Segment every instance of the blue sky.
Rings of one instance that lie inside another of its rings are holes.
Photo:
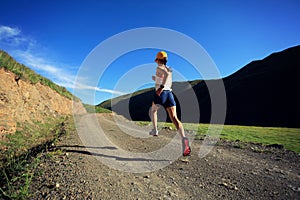
[[[107,1],[85,0],[1,0],[0,25],[0,49],[5,50],[20,62],[57,83],[65,87],[72,92],[74,87],[80,87],[84,90],[93,91],[94,98],[90,98],[81,93],[79,97],[86,103],[97,104],[114,95],[118,95],[134,91],[151,85],[151,75],[144,85],[135,85],[129,81],[116,87],[120,79],[137,66],[153,63],[153,74],[155,70],[154,57],[158,49],[146,49],[122,55],[111,64],[99,79],[97,85],[89,85],[83,81],[90,77],[79,77],[78,72],[82,64],[93,49],[102,42],[115,35],[131,29],[147,27],[158,27],[170,29],[185,34],[200,44],[210,56],[218,68],[221,77],[228,76],[253,60],[261,59],[272,53],[300,44],[300,0],[262,0],[242,1],[238,0],[216,1],[189,0],[185,1],[173,1],[169,0],[161,1],[113,0]],[[185,81],[203,78],[194,70],[192,65],[178,55],[170,53],[168,64],[174,68],[179,74],[183,74]],[[74,86],[74,80],[82,80],[82,84]],[[174,79],[182,80],[179,76]]]

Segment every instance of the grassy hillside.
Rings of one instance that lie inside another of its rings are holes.
[[[0,68],[13,73],[7,74],[1,72],[1,82],[2,86],[1,93],[2,97],[10,96],[4,102],[1,98],[1,111],[0,116],[2,120],[1,134],[7,127],[14,126],[9,124],[4,124],[7,122],[16,122],[16,132],[2,134],[0,138],[0,199],[29,199],[29,189],[32,179],[35,174],[35,168],[39,163],[39,159],[34,156],[41,151],[45,150],[62,134],[74,131],[74,120],[66,115],[68,108],[72,108],[72,104],[73,95],[64,88],[57,85],[48,79],[36,73],[32,70],[13,59],[10,55],[5,52],[0,50]],[[4,81],[12,79],[15,75],[15,80],[20,79],[26,82],[25,87],[17,88],[17,84],[13,84],[14,88]],[[47,86],[45,91],[38,90],[42,87],[34,87],[38,83]],[[56,102],[59,105],[62,113],[53,109]],[[52,102],[47,99],[46,94],[52,96]],[[21,118],[27,121],[17,121]],[[28,93],[28,98],[23,94]],[[39,101],[38,105],[33,103]],[[33,94],[38,94],[38,96],[32,95]],[[71,100],[61,97],[66,97]]]
[[[14,59],[7,53],[1,50],[0,51],[0,67],[3,67],[8,70],[19,76],[21,80],[28,81],[33,84],[40,83],[44,85],[49,87],[60,94],[61,95],[66,97],[70,99],[73,99],[74,97],[70,92],[66,90],[66,88],[59,86],[48,79],[38,74],[37,74],[32,70],[22,64],[19,63]]]

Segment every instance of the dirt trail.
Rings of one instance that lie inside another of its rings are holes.
[[[268,148],[253,144],[243,144],[244,148],[239,148],[239,143],[220,141],[206,157],[199,159],[198,154],[202,141],[198,140],[193,141],[192,146],[193,151],[191,157],[185,159],[180,156],[180,142],[174,131],[162,130],[159,137],[148,137],[145,128],[139,130],[135,133],[131,129],[132,135],[141,134],[140,138],[126,134],[126,126],[117,126],[116,121],[123,121],[123,125],[129,123],[120,118],[116,119],[110,114],[98,114],[96,115],[87,115],[81,118],[79,125],[85,131],[65,136],[57,143],[51,155],[41,155],[42,161],[37,170],[43,173],[34,177],[32,189],[34,193],[31,199],[300,199],[300,178],[299,155],[282,149]],[[95,122],[99,123],[105,134],[105,139],[99,131],[93,129],[99,129]],[[169,155],[160,155],[162,147],[172,143],[164,153]],[[139,170],[138,173],[132,173],[131,170]]]

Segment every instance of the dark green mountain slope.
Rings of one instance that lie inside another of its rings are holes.
[[[277,53],[274,53],[262,60],[252,62],[230,76],[223,78],[227,99],[227,110],[225,124],[253,125],[262,126],[271,126],[300,127],[300,107],[299,86],[300,64],[300,46],[296,46]],[[150,120],[148,113],[152,101],[153,89],[139,91],[135,94],[119,97],[112,100],[114,106],[111,106],[111,99],[98,105],[109,109],[113,108],[116,112],[134,120]],[[211,118],[211,107],[210,94],[206,85],[213,85],[221,80],[210,80],[202,81],[201,80],[183,83],[174,83],[173,90],[176,95],[185,96],[190,93],[189,84],[194,91],[198,100],[198,104],[194,108],[200,107],[200,120],[186,118],[182,120],[185,122],[194,122],[209,123]],[[182,105],[178,101],[178,113],[185,112],[181,109]],[[218,92],[218,88],[213,89]],[[192,110],[187,112],[194,112]]]
[[[272,54],[263,60],[252,62],[240,70],[228,77],[224,79],[227,94],[228,108],[226,123],[231,124],[257,125],[272,126],[300,127],[300,99],[299,94],[300,56],[300,46],[290,48],[281,52]]]

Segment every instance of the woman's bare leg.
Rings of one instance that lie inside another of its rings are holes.
[[[168,113],[170,118],[176,127],[176,128],[179,132],[180,135],[182,139],[182,146],[183,156],[189,156],[191,152],[191,149],[189,145],[189,141],[187,137],[185,135],[183,126],[179,119],[178,119],[176,111],[176,106],[171,107],[167,108]]]
[[[182,138],[186,137],[185,136],[185,134],[183,126],[179,119],[178,119],[176,110],[176,106],[174,106],[166,108],[170,118],[175,126],[177,130],[178,130],[181,137]]]
[[[157,112],[158,108],[154,103],[153,101],[151,109],[151,120],[153,125],[153,129],[156,133],[158,131],[157,126]]]

